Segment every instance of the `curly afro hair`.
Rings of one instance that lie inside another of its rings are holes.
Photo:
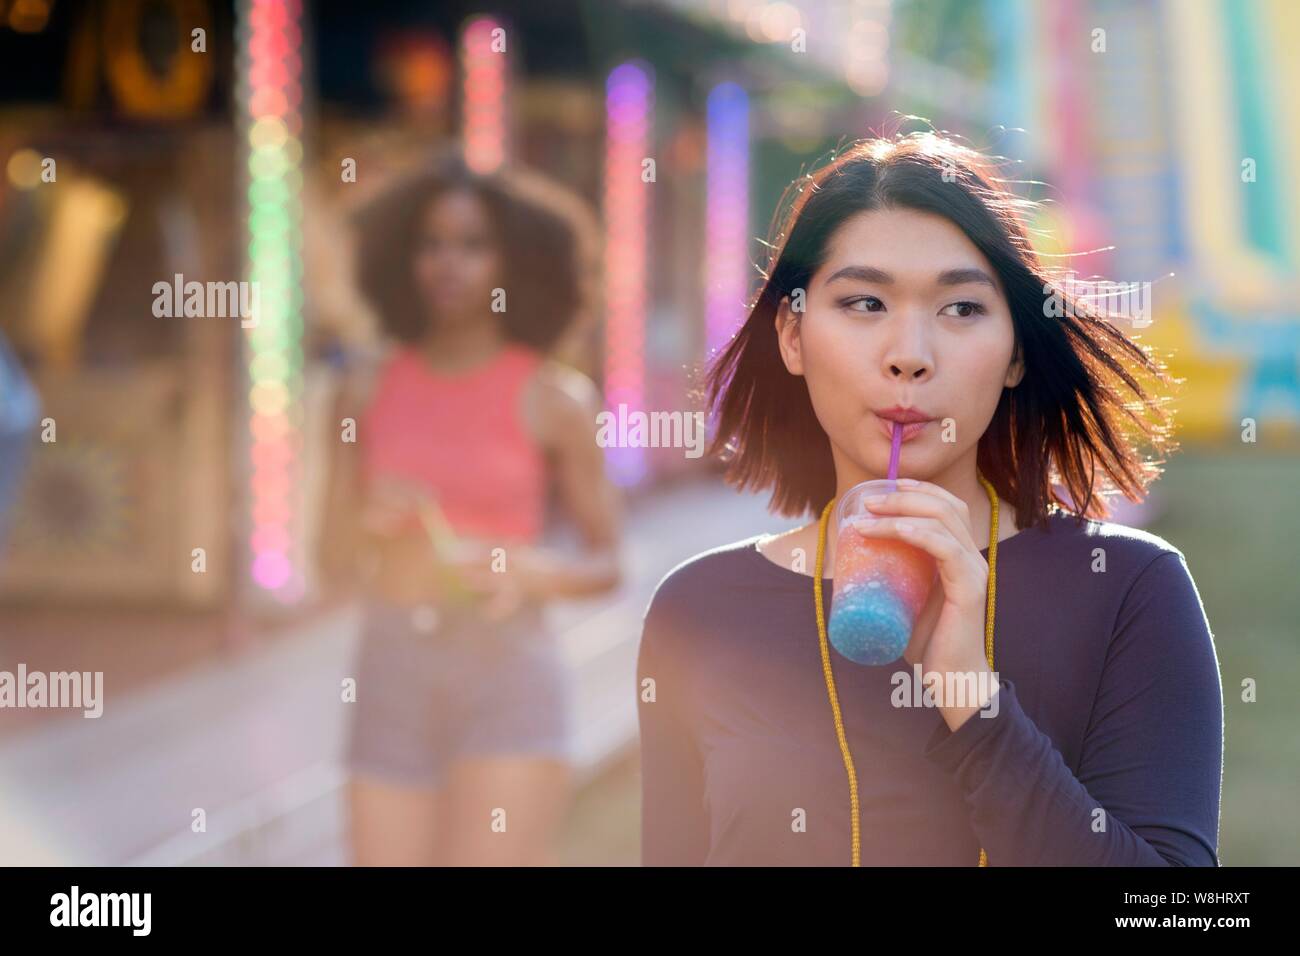
[[[354,213],[351,221],[357,236],[357,278],[361,293],[376,311],[384,332],[401,342],[415,343],[427,334],[431,320],[419,297],[411,265],[422,217],[430,202],[445,192],[469,190],[484,201],[504,265],[501,281],[513,306],[500,316],[508,339],[543,353],[550,351],[569,329],[592,314],[597,272],[596,227],[587,205],[581,198],[540,175],[520,168],[506,168],[490,173],[478,173],[467,166],[458,149],[443,150],[391,184],[382,193]]]

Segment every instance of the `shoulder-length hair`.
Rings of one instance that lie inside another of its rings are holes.
[[[1013,504],[1019,527],[1045,523],[1054,504],[1083,517],[1106,517],[1110,512],[1101,493],[1107,484],[1133,501],[1141,500],[1164,462],[1155,455],[1172,450],[1171,415],[1154,385],[1175,384],[1149,349],[1134,342],[1097,308],[1040,264],[1020,217],[1036,204],[1014,195],[997,176],[996,164],[988,157],[931,130],[888,138],[859,140],[786,188],[769,232],[764,280],[743,326],[708,368],[705,379],[706,401],[715,431],[708,452],[726,461],[725,479],[738,488],[772,489],[771,510],[789,516],[815,515],[836,493],[836,477],[828,437],[815,416],[805,378],[791,374],[782,363],[774,321],[782,298],[805,287],[825,260],[832,235],[848,218],[875,209],[904,208],[938,214],[956,225],[986,257],[1000,278],[1010,307],[1017,348],[1026,368],[1018,386],[1005,389],[977,450],[977,466],[1003,499]]]
[[[444,193],[467,190],[481,199],[489,215],[502,266],[501,285],[506,291],[506,308],[501,317],[507,339],[544,353],[550,351],[571,327],[592,318],[598,259],[594,218],[582,198],[537,173],[518,167],[505,167],[489,174],[471,170],[456,147],[447,147],[399,178],[351,216],[356,238],[356,278],[361,293],[376,312],[383,332],[400,342],[417,343],[429,331],[431,318],[416,288],[412,265],[422,219],[430,203]]]

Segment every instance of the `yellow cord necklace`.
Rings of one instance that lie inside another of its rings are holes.
[[[829,655],[826,622],[823,604],[822,579],[828,518],[837,499],[833,498],[823,509],[819,524],[819,536],[814,581],[817,623],[824,674],[839,743],[849,780],[851,808],[852,846],[852,866],[860,866],[860,819],[857,777],[846,737]],[[988,495],[991,507],[990,530],[988,550],[988,577],[985,624],[985,651],[990,668],[994,667],[994,628],[999,505],[998,497],[992,485],[980,474],[978,479]],[[988,866],[986,852],[981,847],[978,866]]]

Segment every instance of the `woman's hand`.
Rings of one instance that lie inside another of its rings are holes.
[[[576,555],[570,552],[522,542],[505,545],[498,542],[477,542],[462,540],[456,543],[454,553],[444,558],[463,584],[481,594],[489,595],[490,601],[504,616],[526,599],[546,600],[557,597],[580,597],[607,590],[618,583],[616,550],[595,549]]]
[[[444,564],[465,587],[486,598],[484,613],[490,621],[505,620],[529,598],[546,596],[544,562],[539,551],[526,545],[503,545],[468,539],[458,539],[452,548],[452,553],[444,557]]]
[[[373,536],[389,538],[417,526],[421,509],[431,498],[426,488],[414,481],[390,477],[378,478],[368,490],[359,515],[359,527]]]
[[[853,526],[866,537],[890,538],[910,544],[930,554],[937,563],[940,587],[933,588],[925,608],[918,617],[905,656],[909,663],[920,663],[927,683],[933,673],[938,680],[948,673],[976,674],[992,672],[985,655],[984,642],[988,565],[975,540],[967,503],[934,483],[899,478],[897,491],[863,501],[875,518],[860,517]],[[990,682],[987,693],[958,707],[941,697],[942,685],[933,688],[946,721],[954,731],[996,692],[996,681]]]

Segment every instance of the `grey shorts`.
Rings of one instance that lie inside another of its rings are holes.
[[[533,605],[504,623],[491,625],[474,616],[454,616],[370,600],[363,609],[362,628],[352,673],[356,678],[356,700],[352,704],[345,759],[348,769],[405,785],[431,788],[441,785],[450,762],[461,756],[543,756],[568,759],[570,676],[559,651],[558,636],[547,628],[541,609]]]

